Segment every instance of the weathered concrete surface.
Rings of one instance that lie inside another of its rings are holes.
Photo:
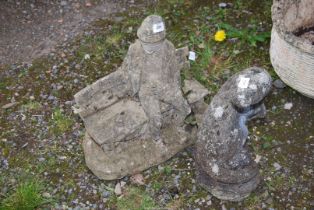
[[[252,160],[248,152],[245,144],[248,136],[248,130],[246,126],[246,122],[255,117],[261,117],[265,116],[266,110],[262,100],[268,93],[271,88],[271,77],[266,71],[260,68],[254,67],[245,70],[235,75],[228,80],[213,99],[207,109],[204,115],[203,121],[199,129],[195,155],[198,171],[198,182],[215,196],[221,199],[234,201],[238,201],[248,196],[250,192],[256,188],[259,182],[258,168],[256,163]]]
[[[314,21],[314,1],[310,0],[302,0],[298,1],[290,0],[275,0],[272,7],[272,15],[273,25],[271,37],[270,54],[271,61],[275,71],[286,84],[303,94],[314,99],[314,47],[312,39],[313,39]]]
[[[162,130],[162,137],[164,140],[163,145],[151,139],[135,139],[133,140],[120,142],[113,150],[104,152],[104,150],[86,133],[83,143],[83,147],[84,151],[86,164],[97,177],[107,180],[112,180],[121,178],[127,175],[136,174],[146,169],[159,164],[167,160],[186,147],[195,142],[196,131],[195,128],[187,127],[187,131],[181,134],[181,133],[170,126]]]
[[[185,95],[189,104],[190,104],[192,110],[196,120],[196,124],[200,125],[202,121],[204,112],[205,112],[208,105],[204,102],[204,97],[206,97],[209,93],[210,92],[197,81],[195,80],[185,80],[184,83],[183,92]]]

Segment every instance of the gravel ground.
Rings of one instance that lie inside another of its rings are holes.
[[[105,18],[114,13],[124,11],[129,7],[134,5],[134,1],[120,0],[106,0],[102,1],[88,0],[56,0],[38,1],[34,0],[26,1],[7,0],[1,2],[0,13],[0,65],[22,62],[30,62],[34,59],[47,54],[55,49],[56,45],[69,41],[75,37],[94,20],[98,18]]]
[[[266,101],[267,119],[249,122],[250,136],[248,143],[254,152],[253,156],[259,164],[263,181],[255,192],[245,200],[239,203],[220,201],[198,186],[195,180],[195,164],[193,158],[193,147],[186,149],[165,163],[147,170],[136,177],[126,177],[120,180],[112,181],[101,181],[89,171],[85,164],[81,143],[85,131],[83,123],[73,112],[71,108],[74,104],[73,95],[88,84],[115,70],[120,64],[130,43],[134,41],[137,26],[146,15],[146,9],[137,2],[119,5],[108,19],[93,21],[104,14],[101,5],[111,5],[113,9],[118,1],[93,2],[88,6],[86,1],[66,1],[34,3],[33,9],[40,8],[52,9],[54,15],[47,15],[47,22],[39,20],[40,10],[33,14],[31,4],[7,0],[0,9],[0,15],[7,14],[10,8],[12,19],[1,23],[1,62],[9,64],[0,68],[0,203],[14,192],[18,185],[29,178],[44,183],[45,187],[41,192],[42,197],[54,200],[39,209],[121,209],[122,201],[131,203],[141,197],[148,196],[153,199],[158,207],[168,209],[186,209],[197,210],[220,209],[224,210],[263,209],[271,210],[276,209],[313,209],[314,203],[313,178],[314,172],[314,101],[301,95],[283,84],[278,80]],[[181,39],[185,44],[190,42],[186,35],[190,30],[193,35],[203,21],[215,30],[211,15],[217,10],[206,10],[206,19],[196,9],[204,7],[198,5],[192,9],[187,4],[178,6],[164,6],[166,11],[164,17],[175,25],[175,20],[186,21],[177,23],[184,30],[169,35],[174,43]],[[229,39],[225,45],[214,43],[212,49],[215,51],[229,53],[249,48],[249,54],[260,53],[255,58],[241,56],[241,62],[262,66],[271,72],[268,51],[268,41],[256,47],[247,46],[238,40]],[[229,10],[237,15],[244,14],[246,19],[251,16],[250,8],[239,8],[228,6]],[[47,37],[55,42],[48,47],[38,51],[40,41],[44,41]],[[229,77],[237,66],[224,70],[220,77]],[[270,25],[265,24],[263,15],[256,22],[263,28],[270,29]],[[222,85],[224,78],[210,80],[210,85]],[[27,21],[27,13],[33,22],[28,30],[22,20]],[[130,189],[138,189],[136,196],[127,200]],[[82,18],[66,17],[65,11],[77,11],[74,15]],[[212,98],[216,90],[210,86]],[[19,60],[32,62],[14,64]],[[11,43],[6,48],[2,48],[3,43]],[[246,26],[250,24],[242,20],[241,24]],[[29,45],[30,51],[22,52]],[[219,56],[214,63],[221,62]],[[253,1],[260,6],[260,1]],[[201,1],[205,4],[212,1]],[[76,32],[82,35],[75,37]],[[32,40],[32,32],[36,34]],[[57,27],[64,24],[65,28]],[[184,35],[178,37],[179,32]],[[242,5],[248,4],[245,0]],[[75,9],[77,3],[80,7]],[[118,12],[126,9],[124,13]],[[130,9],[130,5],[136,8]],[[15,21],[18,27],[14,26]]]

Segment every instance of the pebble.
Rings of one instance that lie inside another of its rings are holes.
[[[74,103],[74,101],[67,101],[66,100],[65,105],[73,105]]]
[[[227,209],[224,204],[221,206],[221,209],[223,210],[227,210]]]
[[[53,95],[50,95],[47,99],[52,101],[56,99],[55,98]]]
[[[165,194],[162,194],[160,199],[161,203],[167,204],[165,203],[168,203],[171,199],[172,201],[172,197],[167,193],[163,193]]]
[[[230,8],[234,5],[232,3],[228,3],[222,2],[218,4],[219,7],[224,9],[226,8]]]
[[[192,193],[193,193],[197,192],[196,187],[196,185],[193,185],[192,188]]]
[[[284,104],[284,109],[289,110],[293,107],[293,103],[289,102]]]
[[[60,160],[64,160],[68,158],[65,156],[58,156],[58,157]]]
[[[142,174],[136,174],[132,176],[131,177],[130,179],[133,184],[144,185],[145,185],[144,180],[144,178]]]
[[[46,192],[45,192],[41,195],[46,198],[50,198],[51,197],[50,193]]]
[[[7,187],[3,187],[1,191],[4,195],[5,194],[8,192],[8,188]]]
[[[159,171],[163,171],[164,169],[164,167],[163,167],[159,165],[158,164],[158,169]]]
[[[123,188],[126,184],[126,182],[125,181],[121,181],[120,184],[121,188]]]
[[[275,162],[273,165],[276,171],[280,170],[282,167],[279,163]]]
[[[222,2],[221,4],[220,2],[218,6],[221,8],[226,8],[228,6],[227,3]]]
[[[2,106],[2,109],[7,109],[11,108],[19,103],[15,102],[11,102],[13,103],[9,103]]]
[[[81,67],[81,65],[80,64],[76,64],[75,67],[75,69],[79,70]]]
[[[278,79],[274,81],[273,84],[276,88],[281,89],[285,88],[287,86],[282,80]]]
[[[61,6],[66,6],[67,5],[67,1],[62,1],[60,2]]]
[[[39,159],[38,157],[38,161],[41,162],[45,161],[45,158],[44,157],[40,157]]]
[[[122,190],[120,182],[118,182],[115,187],[114,191],[116,195],[121,195],[122,194]]]
[[[115,22],[120,22],[125,18],[123,17],[115,17],[113,18]]]
[[[106,198],[110,197],[110,192],[108,191],[104,191],[102,194],[104,198]]]
[[[261,156],[257,154],[255,159],[253,160],[257,163],[259,163],[262,157],[263,156]]]
[[[85,61],[86,60],[90,59],[90,55],[89,54],[85,54],[84,57]]]

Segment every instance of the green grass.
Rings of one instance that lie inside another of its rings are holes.
[[[163,171],[164,173],[165,174],[169,176],[170,174],[171,176],[172,170],[171,166],[165,166]]]
[[[249,209],[257,209],[261,201],[261,200],[258,195],[257,195],[254,193],[253,193],[248,197],[244,200],[244,202],[245,206]]]
[[[155,191],[159,191],[162,187],[162,183],[158,182],[159,181],[155,181],[152,183],[152,187]]]
[[[258,42],[260,42],[262,43],[267,41],[270,37],[270,33],[269,31],[265,32],[258,32],[257,29],[256,25],[250,29],[238,29],[226,23],[223,23],[219,24],[219,27],[226,30],[228,38],[238,38],[242,41],[248,43],[252,46],[256,47]]]
[[[111,47],[112,45],[118,47],[122,38],[122,34],[121,33],[117,33],[115,34],[114,34],[110,36],[109,35],[106,39],[106,43],[110,45]]]
[[[200,50],[198,53],[199,57],[200,57],[199,59],[192,69],[194,73],[194,79],[195,77],[198,81],[202,82],[206,81],[206,78],[203,73],[204,69],[206,71],[209,67],[213,53],[211,49],[209,43],[205,44],[204,49]]]
[[[70,130],[74,122],[71,118],[67,116],[59,109],[55,109],[52,115],[52,117],[50,121],[51,127],[52,125],[51,129],[52,133],[57,134],[55,135],[60,134],[66,132]]]
[[[155,209],[158,207],[157,206],[154,200],[144,191],[138,188],[136,188],[132,187],[132,188],[127,189],[123,197],[121,198],[117,198],[117,209],[120,210],[144,210]]]
[[[35,101],[30,101],[26,103],[27,104],[22,105],[22,109],[26,111],[39,110],[42,106],[39,102]]]
[[[42,184],[38,182],[34,181],[27,181],[18,186],[16,190],[13,194],[10,195],[2,201],[0,206],[0,210],[31,210],[35,209],[48,202],[50,202],[42,196],[43,189],[44,189]]]
[[[263,141],[262,146],[263,149],[268,149],[272,147],[273,137],[272,137],[268,135],[264,135],[261,137],[262,143]]]
[[[284,187],[287,183],[285,177],[282,175],[273,177],[269,180],[268,180],[265,182],[267,187],[270,191],[279,191],[284,188]]]
[[[0,90],[5,89],[7,85],[5,81],[0,81]]]

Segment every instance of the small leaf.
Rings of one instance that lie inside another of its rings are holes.
[[[266,149],[271,147],[271,144],[267,142],[262,144],[263,149]]]
[[[202,43],[197,46],[201,49],[204,49],[205,48],[205,44],[203,43]]]

